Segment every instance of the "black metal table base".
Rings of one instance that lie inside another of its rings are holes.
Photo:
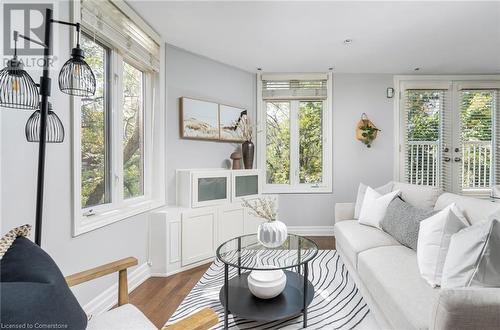
[[[307,328],[307,308],[312,301],[314,296],[314,287],[311,282],[307,279],[308,273],[308,264],[303,264],[304,276],[298,273],[286,270],[283,270],[287,277],[287,283],[283,292],[277,297],[270,299],[260,299],[254,296],[248,288],[247,278],[250,273],[244,273],[229,280],[228,265],[225,265],[224,284],[220,291],[220,300],[224,308],[224,328],[228,329],[228,316],[230,312],[233,316],[256,321],[273,321],[287,318],[303,314],[303,327]]]

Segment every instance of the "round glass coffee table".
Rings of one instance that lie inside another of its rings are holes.
[[[282,245],[276,248],[267,248],[258,241],[256,233],[234,238],[220,245],[217,250],[217,258],[224,263],[224,285],[221,289],[219,296],[224,309],[224,328],[228,329],[228,313],[241,318],[258,321],[273,321],[292,317],[303,313],[303,328],[307,327],[307,308],[314,296],[314,287],[308,279],[308,263],[317,255],[318,247],[312,240],[296,235],[290,234]],[[252,270],[270,271],[274,269],[282,269],[287,277],[286,286],[281,294],[271,299],[261,299],[254,296],[249,290],[247,280],[248,276]],[[237,276],[229,279],[229,267],[237,268]]]

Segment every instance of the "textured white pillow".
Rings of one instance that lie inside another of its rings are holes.
[[[380,228],[380,222],[384,217],[387,209],[392,200],[400,193],[399,190],[391,192],[387,194],[383,195],[371,188],[369,186],[366,190],[366,192],[363,203],[360,213],[359,218],[359,223],[375,227]]]
[[[360,214],[366,192],[366,191],[369,186],[366,185],[362,183],[360,183],[358,189],[356,201],[355,206],[354,219],[358,219]],[[393,182],[392,181],[390,182],[377,188],[373,188],[374,190],[383,195],[388,193],[392,191],[393,186]]]
[[[480,223],[464,229],[452,236],[449,249],[443,269],[442,284],[442,288],[454,288],[474,286],[477,287],[500,287],[500,221],[496,219]]]
[[[450,242],[451,236],[469,225],[467,220],[455,203],[453,203],[438,213],[420,222],[420,225],[417,244],[417,259],[419,268],[421,275],[431,286],[435,287],[440,285],[444,265]]]

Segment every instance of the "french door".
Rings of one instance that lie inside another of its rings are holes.
[[[469,195],[488,196],[493,185],[500,184],[500,81],[465,81],[451,80],[445,81],[426,80],[422,81],[401,81],[399,88],[400,119],[399,180],[415,184],[441,186],[446,191]]]

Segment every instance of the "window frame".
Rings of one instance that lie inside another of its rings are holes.
[[[82,27],[82,33],[108,49],[108,70],[107,121],[107,144],[108,167],[110,202],[89,207],[83,208],[81,204],[81,100],[76,97],[71,97],[72,121],[72,141],[73,225],[72,236],[75,237],[85,233],[133,216],[146,212],[166,204],[166,188],[153,186],[153,176],[161,181],[165,179],[164,172],[165,157],[164,144],[164,133],[155,122],[155,118],[163,123],[160,127],[166,127],[166,117],[161,113],[165,103],[164,96],[160,91],[165,84],[164,79],[159,72],[153,72],[141,65],[131,57],[124,56],[96,34]],[[123,190],[123,95],[122,87],[123,65],[125,61],[143,73],[143,144],[144,152],[143,164],[144,195],[124,199]],[[161,67],[163,67],[164,46],[161,46]],[[79,8],[74,9],[79,12]]]
[[[405,101],[404,94],[406,89],[439,89],[446,90],[448,94],[445,101],[445,111],[459,111],[461,99],[459,93],[461,89],[500,89],[500,75],[424,75],[420,76],[410,75],[396,75],[394,78],[394,84],[396,91],[394,99],[394,140],[395,144],[394,157],[394,170],[393,177],[395,181],[405,182],[405,136],[404,121]],[[479,197],[488,197],[492,189],[478,189],[470,190],[461,188],[460,183],[454,182],[451,188],[453,193],[458,193],[465,195]],[[452,114],[451,119],[453,127],[460,127],[457,114]],[[454,131],[451,137],[453,141],[457,141],[457,136],[460,132]],[[442,166],[439,159],[438,166]],[[438,174],[438,183],[441,178]],[[490,180],[495,180],[494,175]]]
[[[322,193],[332,193],[332,187],[333,158],[332,149],[332,136],[333,118],[332,114],[333,76],[330,71],[327,75],[327,98],[323,100],[319,99],[315,100],[308,99],[300,100],[278,99],[275,101],[290,102],[290,184],[273,184],[267,183],[267,167],[266,160],[267,140],[266,136],[267,110],[266,103],[270,100],[263,100],[262,93],[262,74],[257,74],[257,162],[258,166],[263,172],[260,183],[263,194],[286,194],[303,193],[307,194]],[[300,154],[299,137],[299,115],[300,101],[323,101],[322,118],[323,143],[322,168],[323,179],[322,183],[300,183],[300,178],[299,174],[300,170],[299,158]],[[282,74],[283,80],[292,80],[294,79],[303,80],[304,74]],[[280,80],[280,74],[273,75],[276,80]]]

